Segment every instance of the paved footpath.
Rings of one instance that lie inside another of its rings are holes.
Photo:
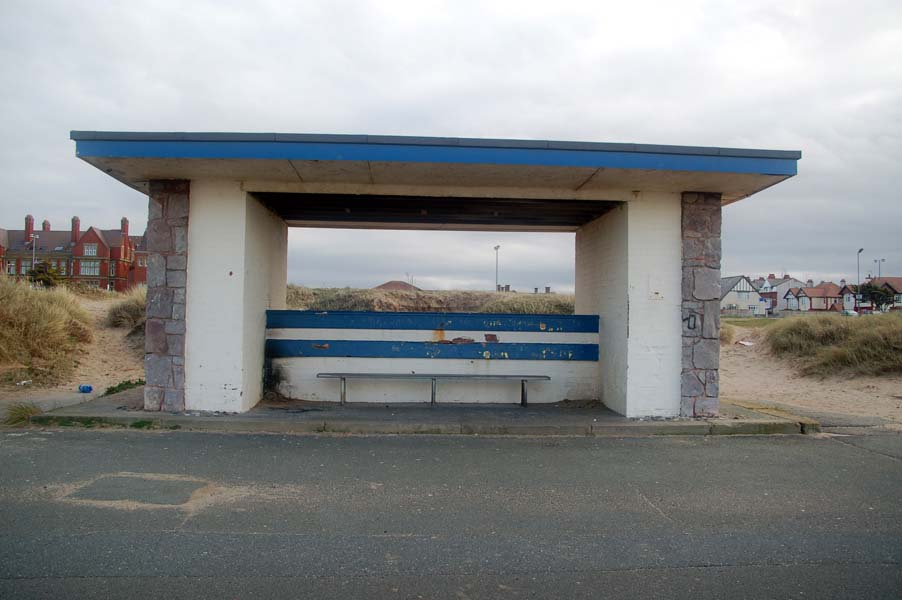
[[[0,598],[667,598],[893,598],[902,588],[902,435],[618,438],[536,438],[461,436],[298,436],[108,430],[0,430]]]

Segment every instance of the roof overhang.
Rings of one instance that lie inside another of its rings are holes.
[[[355,196],[384,196],[430,198],[458,198],[607,201],[620,199],[623,191],[673,192],[694,191],[722,193],[724,205],[756,193],[796,174],[801,152],[793,151],[608,143],[351,135],[224,133],[72,132],[77,156],[130,187],[146,192],[149,179],[226,179],[242,181],[247,192]],[[307,224],[302,217],[290,224]]]

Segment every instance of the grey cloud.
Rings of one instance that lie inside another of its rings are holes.
[[[7,1],[0,4],[0,70],[7,92],[0,97],[0,171],[6,184],[0,211],[0,227],[20,227],[25,211],[64,227],[75,213],[85,222],[112,228],[124,214],[140,230],[146,220],[146,199],[75,159],[69,129],[333,132],[573,139],[801,149],[800,176],[725,209],[725,272],[757,274],[785,269],[817,277],[854,275],[855,249],[864,246],[866,261],[885,256],[887,271],[902,275],[902,208],[898,162],[902,152],[902,6],[896,0],[872,1],[627,2],[409,2],[401,3],[173,2],[83,3]],[[492,287],[492,236],[412,234],[369,239],[364,232],[298,232],[292,235],[292,278],[328,282],[344,271],[347,285],[364,285],[411,271],[433,283]],[[531,288],[542,282],[572,286],[572,241],[553,242],[554,252],[540,253],[545,237],[500,235],[509,264],[512,285]]]

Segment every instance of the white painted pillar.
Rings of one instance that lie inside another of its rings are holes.
[[[287,227],[284,221],[242,190],[238,181],[193,180],[191,184],[191,194],[188,237],[188,263],[185,353],[185,406],[187,410],[247,411],[259,401],[262,395],[265,328],[265,311],[269,308],[285,308],[287,257]]]
[[[677,416],[680,412],[680,379],[682,355],[681,323],[681,200],[679,194],[661,193],[636,193],[632,199],[582,227],[576,232],[576,314],[598,314],[600,318],[599,386],[602,400],[612,410],[630,417],[649,416]]]

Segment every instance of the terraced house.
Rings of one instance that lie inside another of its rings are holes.
[[[784,296],[787,306],[786,310],[803,312],[812,311],[839,311],[843,309],[843,296],[840,285],[830,282],[822,282],[815,287],[810,279],[806,287],[789,289]]]
[[[117,291],[124,291],[137,284],[146,283],[147,257],[144,236],[130,236],[128,219],[123,216],[119,230],[104,230],[91,226],[82,232],[79,217],[72,217],[70,230],[52,230],[49,220],[44,220],[40,230],[35,231],[33,215],[26,215],[24,230],[12,230],[0,229],[0,258],[6,275],[21,278],[26,277],[35,264],[45,263],[57,271],[64,280]]]

